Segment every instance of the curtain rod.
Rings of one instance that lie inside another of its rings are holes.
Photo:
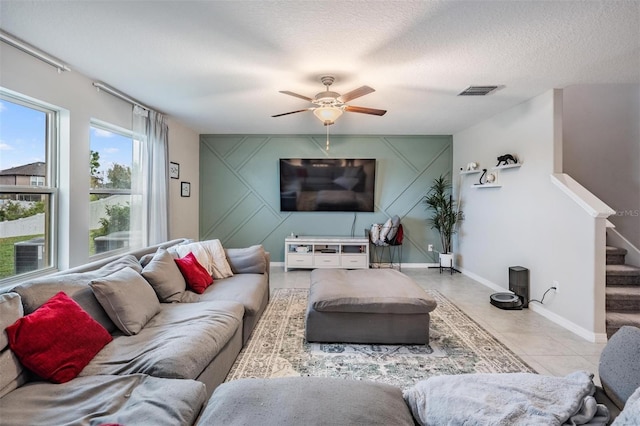
[[[67,71],[71,71],[71,69],[65,64],[56,58],[42,51],[27,43],[0,29],[0,40],[20,50],[37,58],[44,62],[57,68],[58,72]]]
[[[146,110],[153,110],[141,103],[125,94],[103,83],[99,82],[92,82],[93,86],[99,90],[97,91],[103,90],[108,93],[125,101],[133,105],[138,106]]]

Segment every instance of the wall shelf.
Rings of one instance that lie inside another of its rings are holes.
[[[492,166],[492,170],[497,170],[508,169],[517,168],[521,167],[522,163],[514,163],[516,164],[511,164],[493,167]]]
[[[483,184],[481,185],[473,185],[470,187],[475,188],[498,188],[503,186],[499,184]]]
[[[471,170],[469,171],[460,171],[460,175],[464,175],[477,174],[482,172],[482,170]]]

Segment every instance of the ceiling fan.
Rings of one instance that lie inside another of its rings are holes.
[[[317,94],[312,98],[289,91],[279,91],[282,93],[309,101],[316,106],[271,116],[276,117],[307,111],[313,111],[315,116],[322,121],[325,126],[333,125],[335,121],[344,111],[375,115],[380,116],[384,115],[387,111],[378,109],[347,105],[347,102],[375,91],[374,89],[368,86],[363,86],[347,93],[343,95],[328,89],[335,80],[334,76],[322,76],[320,80],[326,88],[326,90]]]

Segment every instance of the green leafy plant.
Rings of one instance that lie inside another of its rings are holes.
[[[451,192],[451,183],[446,177],[442,175],[434,180],[424,199],[427,209],[432,212],[428,220],[431,225],[431,229],[437,230],[440,236],[443,252],[441,253],[451,253],[452,245],[452,237],[457,231],[456,225],[462,218],[462,212],[458,209],[457,204],[453,199]]]
[[[117,204],[105,206],[106,213],[106,217],[100,218],[99,220],[101,227],[95,230],[91,231],[91,238],[94,239],[100,236],[104,236],[114,232],[123,231],[128,231],[130,228],[130,207],[128,203],[125,205]]]
[[[30,206],[26,207],[17,202],[8,201],[0,206],[0,221],[10,221],[28,217],[41,213],[44,213],[45,209],[45,204],[41,201],[30,203]]]

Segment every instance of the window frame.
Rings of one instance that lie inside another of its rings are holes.
[[[54,106],[0,87],[0,101],[5,101],[45,113],[45,155],[46,173],[44,185],[0,185],[0,194],[33,194],[48,195],[49,199],[48,208],[48,218],[45,212],[45,246],[48,266],[32,271],[14,275],[4,278],[0,278],[0,290],[16,283],[28,280],[32,278],[49,274],[58,270],[58,264],[59,218],[58,214],[59,202],[59,159],[60,133],[60,120],[61,110]]]
[[[90,132],[94,128],[114,133],[131,139],[132,143],[132,150],[135,150],[135,144],[140,142],[139,141],[134,131],[97,119],[92,118],[89,123]],[[94,261],[110,257],[116,255],[123,254],[142,247],[132,247],[126,246],[124,247],[98,253],[95,253],[89,256],[89,261]],[[134,193],[132,188],[127,189],[109,188],[93,188],[89,187],[88,195],[95,194],[119,194],[132,196]],[[89,148],[91,152],[91,140],[89,140]],[[86,230],[90,236],[91,229]]]

